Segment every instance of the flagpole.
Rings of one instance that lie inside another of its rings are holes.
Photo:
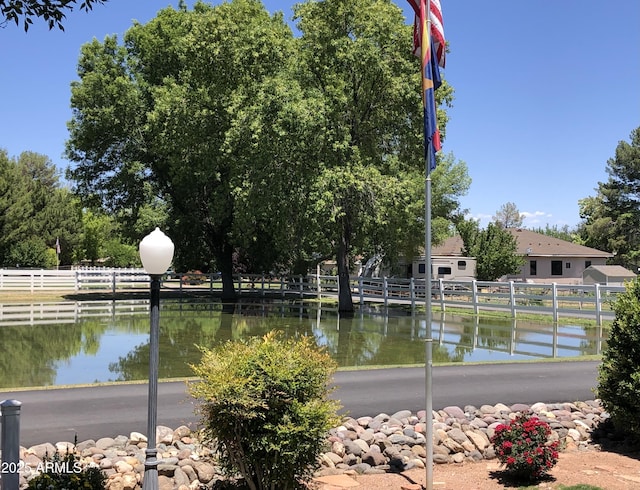
[[[426,458],[425,462],[426,476],[425,490],[433,490],[433,416],[432,381],[433,355],[431,285],[432,272],[431,255],[431,164],[430,160],[432,152],[426,147],[425,156],[425,316],[426,326],[425,357],[425,391],[426,395],[425,414],[425,419]],[[431,38],[430,0],[426,0],[425,11],[427,40]],[[425,50],[430,48],[422,37],[422,77],[425,77],[426,63],[430,63],[430,59],[426,59]]]

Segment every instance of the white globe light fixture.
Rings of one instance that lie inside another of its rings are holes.
[[[150,287],[150,329],[149,352],[149,381],[147,435],[147,447],[145,451],[145,467],[143,481],[143,490],[158,490],[159,486],[157,466],[158,466],[156,440],[157,414],[158,382],[159,350],[159,314],[160,280],[169,267],[173,258],[174,250],[174,243],[160,229],[157,228],[142,240],[139,246],[140,257],[144,268],[151,278]]]
[[[139,246],[139,251],[142,263],[145,270],[149,275],[163,275],[168,269],[173,258],[174,250],[174,245],[170,238],[166,235],[158,228],[156,227],[154,231],[144,237]]]

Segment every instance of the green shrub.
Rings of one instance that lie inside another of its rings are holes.
[[[106,481],[106,477],[98,467],[93,466],[82,468],[79,457],[73,453],[68,451],[62,456],[57,450],[52,458],[45,457],[43,461],[40,473],[30,480],[29,480],[27,489],[32,490],[66,490],[75,489],[98,490],[104,490]]]
[[[13,244],[10,249],[8,256],[5,261],[6,265],[14,267],[45,268],[51,268],[56,266],[56,257],[49,255],[47,246],[43,240],[39,238],[30,238]]]
[[[211,350],[201,348],[203,355],[200,364],[191,368],[202,381],[190,383],[191,394],[202,402],[200,408],[204,430],[216,445],[220,466],[229,475],[240,475],[251,490],[306,488],[304,483],[309,480],[329,429],[339,422],[336,412],[339,406],[336,401],[328,399],[330,379],[337,366],[324,350],[318,348],[312,338],[284,339],[281,333],[272,332],[261,338],[225,343]]]
[[[104,265],[107,267],[130,267],[139,266],[140,264],[139,252],[136,246],[125,244],[118,239],[110,239],[104,243],[102,252],[106,258]]]
[[[615,316],[599,370],[597,393],[607,411],[611,414],[613,423],[616,427],[640,436],[640,278],[626,284],[626,292],[619,295],[613,305]]]

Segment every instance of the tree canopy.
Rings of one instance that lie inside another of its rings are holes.
[[[103,4],[109,0],[83,0],[80,2],[77,0],[0,0],[0,13],[4,19],[0,21],[0,27],[5,26],[9,22],[13,22],[18,26],[22,20],[24,29],[28,31],[29,26],[33,24],[33,18],[41,18],[47,23],[50,30],[56,27],[63,31],[64,29],[62,22],[65,18],[65,11],[72,11],[77,3],[80,3],[79,8],[87,12],[93,9],[94,4]]]
[[[139,232],[143,210],[157,209],[176,245],[176,267],[221,271],[225,296],[233,296],[232,272],[304,272],[321,260],[336,256],[342,288],[341,311],[353,309],[347,281],[355,256],[417,252],[424,234],[424,184],[419,62],[411,55],[411,30],[397,6],[385,0],[329,0],[296,5],[294,15],[300,34],[296,39],[280,14],[270,15],[258,0],[234,0],[213,7],[197,1],[192,10],[165,8],[150,23],[131,26],[121,46],[115,36],[83,45],[78,67],[79,81],[73,82],[67,156],[75,165],[67,172],[85,206],[105,209],[111,214],[129,219],[128,230]],[[442,155],[434,175],[434,226],[441,237],[461,213],[458,199],[470,186],[465,164]],[[445,82],[438,92],[438,103],[450,104],[453,91]],[[444,136],[446,113],[440,112],[440,127]]]
[[[609,177],[607,181],[598,183],[597,194],[583,199],[579,201],[580,215],[584,220],[582,232],[585,245],[614,253],[613,263],[635,268],[640,264],[640,126],[631,132],[630,141],[619,141],[614,156],[607,161],[606,170]]]

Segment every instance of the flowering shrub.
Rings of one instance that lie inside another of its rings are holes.
[[[495,445],[496,454],[499,460],[513,476],[520,479],[535,480],[540,478],[556,464],[558,459],[558,441],[549,443],[548,438],[551,433],[551,428],[548,424],[529,414],[525,413],[519,415],[507,425],[502,424],[497,427],[491,441]]]

